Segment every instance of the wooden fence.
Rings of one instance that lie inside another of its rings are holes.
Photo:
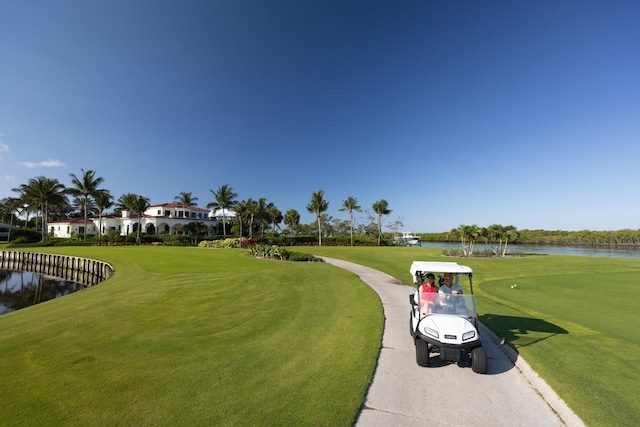
[[[0,251],[0,269],[20,271],[28,271],[56,277],[65,280],[80,283],[86,286],[92,286],[98,284],[112,276],[115,271],[114,267],[105,262],[86,258],[43,253],[14,251]]]

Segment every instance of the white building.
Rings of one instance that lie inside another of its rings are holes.
[[[194,221],[200,221],[211,227],[216,227],[219,221],[215,214],[206,209],[177,203],[168,203],[149,206],[140,219],[141,231],[148,234],[177,234],[177,226],[183,226]],[[101,229],[101,234],[105,234],[112,230],[118,230],[122,236],[137,232],[138,222],[138,215],[124,209],[120,216],[111,215],[103,216],[101,220],[97,217],[87,219],[87,234],[98,234]],[[75,234],[84,234],[84,218],[75,218],[66,220],[48,222],[49,233],[56,237],[68,238]],[[236,215],[232,212],[225,212],[227,222]]]

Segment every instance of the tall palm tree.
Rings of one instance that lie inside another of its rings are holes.
[[[7,242],[9,242],[11,237],[11,232],[13,227],[13,223],[15,212],[23,206],[21,201],[17,198],[7,197],[1,200],[1,207],[2,217],[3,221],[9,218],[9,228],[7,238]]]
[[[192,192],[180,192],[178,196],[176,196],[174,200],[183,205],[188,206],[197,206],[197,202],[198,198],[192,196]]]
[[[245,212],[249,220],[249,238],[252,238],[253,236],[254,221],[259,214],[259,204],[250,197],[246,202],[246,208]]]
[[[319,246],[323,245],[321,237],[322,236],[321,227],[321,222],[320,220],[321,214],[327,210],[330,203],[324,199],[324,190],[319,190],[312,193],[311,202],[306,207],[308,212],[316,214],[318,226]]]
[[[136,242],[139,246],[140,240],[141,218],[149,206],[149,200],[148,198],[131,193],[127,193],[119,198],[117,202],[119,208],[129,210],[137,215],[138,221]]]
[[[261,232],[261,237],[264,237],[265,229],[270,223],[270,219],[269,210],[274,206],[273,203],[267,203],[266,198],[260,198],[257,202],[257,210],[256,217],[259,223]]]
[[[50,179],[43,176],[30,179],[27,185],[22,185],[25,199],[39,207],[42,217],[42,241],[46,241],[47,235],[48,212],[50,207],[66,205],[67,201],[65,194],[65,186],[56,179]]]
[[[276,228],[280,228],[278,224],[282,222],[283,220],[283,216],[281,212],[276,206],[271,203],[267,210],[267,213],[270,219],[270,223],[273,225],[273,230],[274,234],[276,232]]]
[[[238,196],[234,191],[232,187],[226,184],[222,184],[224,185],[220,185],[216,191],[210,190],[214,197],[214,201],[207,204],[207,208],[216,209],[222,209],[223,229],[223,236],[226,237],[226,215],[225,211],[228,210]]]
[[[391,214],[392,210],[388,210],[388,202],[383,199],[380,200],[373,203],[372,208],[378,216],[378,244],[380,247],[382,235],[382,216]]]
[[[239,237],[242,238],[243,234],[243,226],[245,219],[247,215],[247,201],[236,201],[232,206],[236,214],[236,219],[238,220],[239,228]]]
[[[13,188],[12,191],[18,193],[17,199],[18,201],[18,206],[16,207],[16,211],[20,217],[24,213],[26,214],[25,227],[27,227],[29,222],[29,213],[34,209],[30,208],[36,204],[33,200],[29,200],[28,195],[26,194],[28,186],[27,184],[23,184],[17,188]]]
[[[300,214],[294,209],[289,209],[284,216],[284,222],[290,230],[290,234],[292,237],[295,235],[295,231],[300,221]]]
[[[99,244],[101,244],[102,228],[102,218],[105,210],[109,208],[113,205],[113,198],[108,190],[98,190],[94,196],[94,200],[98,211],[99,219],[99,232],[98,230],[99,238]]]
[[[351,196],[347,196],[349,197],[343,201],[343,207],[338,210],[342,211],[346,211],[349,213],[350,221],[350,226],[351,246],[353,246],[353,211],[362,212],[361,206],[356,203],[358,203],[357,198]]]
[[[82,175],[80,178],[72,173],[70,175],[73,188],[70,188],[66,191],[73,196],[82,197],[84,202],[83,206],[84,220],[84,240],[86,243],[87,229],[87,225],[88,221],[87,217],[88,211],[89,198],[94,196],[98,190],[98,186],[105,180],[101,177],[96,177],[96,172],[93,170],[87,170],[81,169]]]

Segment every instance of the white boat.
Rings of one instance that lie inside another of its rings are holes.
[[[412,246],[418,245],[420,242],[420,236],[416,235],[414,235],[410,232],[404,232],[402,235],[395,238],[395,244],[397,245]]]

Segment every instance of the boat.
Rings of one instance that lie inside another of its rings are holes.
[[[414,246],[419,244],[420,242],[420,237],[419,235],[415,235],[410,232],[404,232],[401,237],[400,235],[394,239],[394,243],[397,245],[410,246]]]

